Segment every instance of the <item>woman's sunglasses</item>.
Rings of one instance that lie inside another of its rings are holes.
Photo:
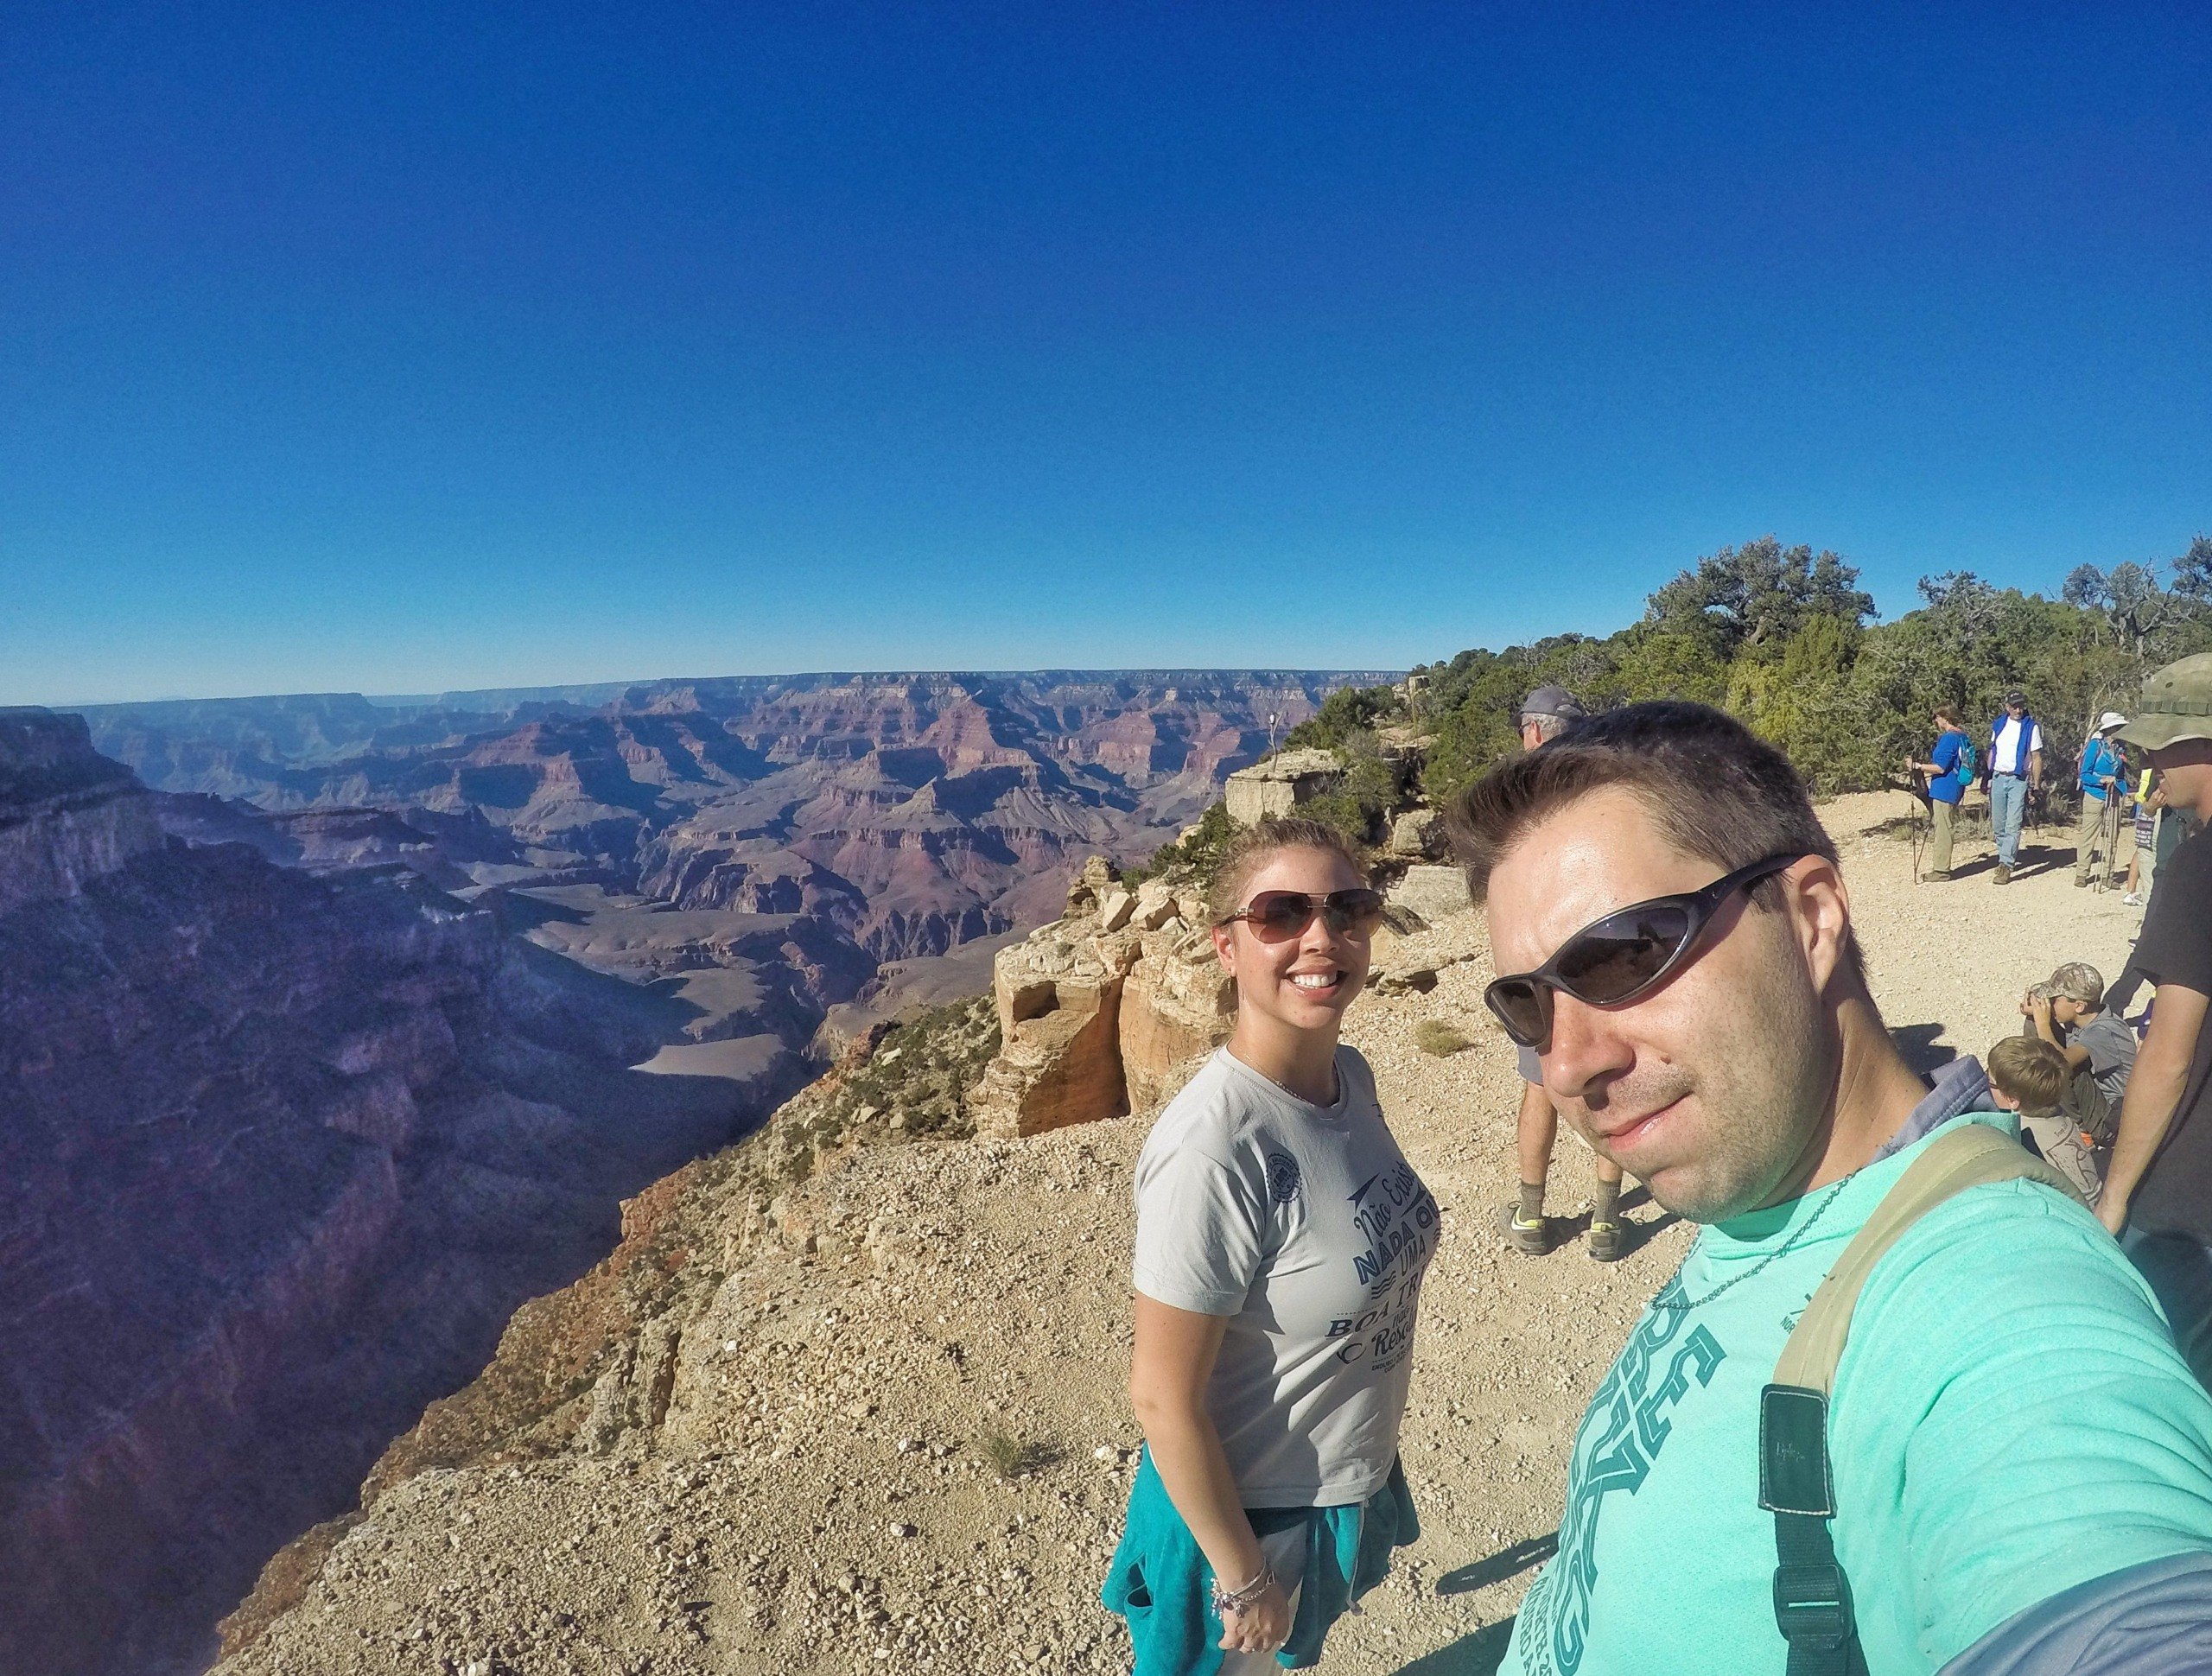
[[[1659,984],[1688,958],[1709,920],[1730,895],[1785,869],[1808,853],[1771,855],[1734,871],[1697,892],[1657,898],[1624,907],[1590,924],[1572,936],[1536,971],[1499,977],[1486,988],[1484,1000],[1513,1041],[1525,1047],[1540,1047],[1551,1035],[1554,991],[1561,991],[1590,1006],[1608,1006],[1627,1003]]]
[[[1303,935],[1318,912],[1332,932],[1363,936],[1371,933],[1382,917],[1385,905],[1383,893],[1368,887],[1334,891],[1325,895],[1288,891],[1267,891],[1255,895],[1248,905],[1217,922],[1224,926],[1240,920],[1248,922],[1262,942],[1274,943]]]

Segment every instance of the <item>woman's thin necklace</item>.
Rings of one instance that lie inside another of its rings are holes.
[[[1686,1254],[1669,1286],[1663,1286],[1653,1301],[1652,1307],[1676,1311],[1685,1311],[1703,1307],[1742,1281],[1750,1279],[1795,1248],[1821,1219],[1847,1182],[1847,1177],[1834,1184],[1809,1216],[1772,1252],[1749,1268],[1721,1284],[1702,1298],[1672,1299],[1667,1294],[1678,1287],[1689,1254]]]

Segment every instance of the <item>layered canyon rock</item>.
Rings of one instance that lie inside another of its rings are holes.
[[[615,1200],[740,1129],[751,1115],[721,1081],[645,1076],[625,1070],[658,1040],[652,1000],[502,934],[493,912],[457,900],[385,852],[414,848],[412,834],[349,820],[342,835],[276,831],[264,842],[192,843],[162,830],[162,801],[92,750],[76,720],[21,711],[0,714],[0,1310],[10,1346],[0,1382],[0,1670],[62,1676],[199,1670],[213,1651],[213,1626],[278,1544],[347,1501],[369,1462],[430,1400],[476,1372],[517,1304],[580,1273],[616,1237]],[[265,850],[333,842],[385,858],[365,871],[276,866]]]
[[[993,987],[1002,1044],[973,1098],[980,1132],[1003,1137],[1023,1136],[1147,1108],[1179,1088],[1194,1063],[1225,1038],[1233,1014],[1233,990],[1216,959],[1201,901],[1155,879],[1132,892],[1121,888],[1103,858],[1095,858],[1071,893],[1067,914],[996,955]]]
[[[1179,671],[1004,676],[888,675],[714,679],[374,702],[350,695],[99,707],[88,712],[95,742],[137,770],[211,835],[243,809],[256,816],[237,836],[295,866],[397,861],[466,896],[497,890],[499,911],[537,942],[630,979],[664,985],[701,1010],[696,1045],[755,1038],[786,1053],[810,1050],[833,1011],[944,988],[915,968],[1050,919],[1081,856],[1148,854],[1213,800],[1222,778],[1264,749],[1269,717],[1294,727],[1335,688],[1371,675]],[[686,1050],[662,1068],[731,1068],[730,1057]],[[711,929],[669,914],[724,916]]]

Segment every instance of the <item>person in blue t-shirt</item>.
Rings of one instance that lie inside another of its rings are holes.
[[[2113,733],[2126,723],[2126,715],[2107,710],[2083,746],[2077,765],[2082,806],[2076,826],[2075,886],[2086,888],[2091,881],[2094,855],[2101,838],[2109,862],[2116,862],[2118,826],[2106,831],[2108,811],[2118,805],[2111,800],[2125,798],[2123,757]]]
[[[1929,760],[1910,762],[1909,767],[1926,778],[1934,832],[1929,867],[1920,876],[1926,881],[1947,881],[1952,877],[1951,860],[1956,814],[1965,787],[1973,779],[1974,768],[1971,743],[1956,709],[1948,704],[1936,707],[1933,714],[1939,734]]]

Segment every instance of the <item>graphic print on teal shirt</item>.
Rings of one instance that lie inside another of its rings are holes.
[[[2187,1376],[2141,1280],[2090,1215],[2046,1188],[2018,1183],[1971,1189],[1919,1222],[1869,1279],[1839,1374],[1829,1432],[1840,1514],[1833,1525],[1840,1558],[1856,1590],[1866,1666],[1885,1676],[1928,1676],[2008,1616],[2077,1584],[2150,1559],[2212,1548],[2212,1400]],[[1699,1676],[1713,1670],[1783,1676],[1787,1652],[1773,1618],[1774,1522],[1758,1505],[1758,1401],[1789,1331],[1820,1280],[1924,1141],[1859,1171],[1839,1188],[1704,1229],[1682,1267],[1645,1311],[1576,1432],[1557,1555],[1528,1591],[1500,1676]]]
[[[1609,1493],[1633,1494],[1640,1488],[1674,1428],[1669,1412],[1694,1386],[1705,1387],[1726,1358],[1726,1351],[1707,1325],[1690,1326],[1679,1275],[1661,1290],[1594,1397],[1578,1432],[1573,1457],[1578,1464],[1560,1525],[1557,1555],[1535,1587],[1548,1594],[1542,1605],[1550,1622],[1550,1666],[1562,1676],[1573,1676],[1581,1666],[1592,1589],[1596,1581],[1595,1542],[1599,1509]]]

